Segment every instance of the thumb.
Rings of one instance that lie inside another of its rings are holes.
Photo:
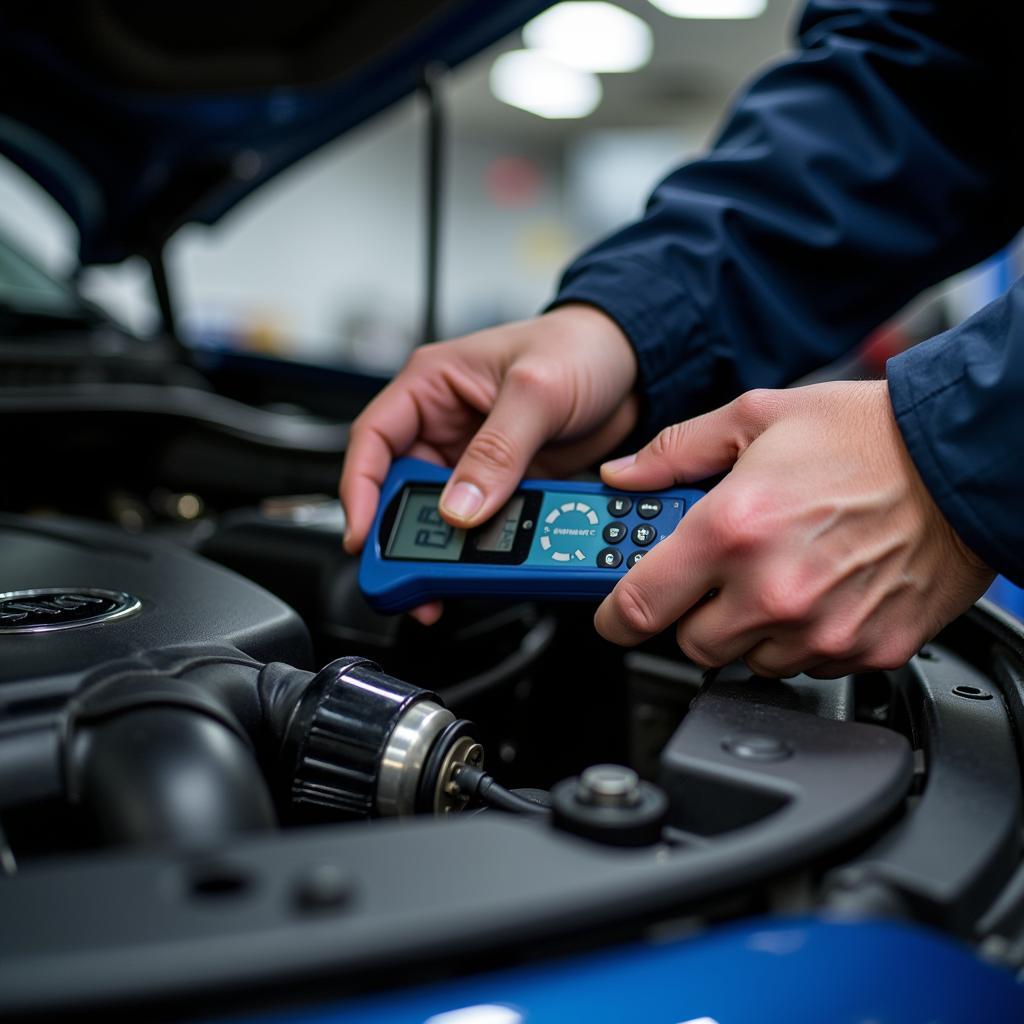
[[[499,510],[519,484],[534,456],[550,436],[549,415],[528,382],[510,376],[506,378],[491,412],[471,440],[457,463],[440,499],[440,511],[447,522],[463,528],[471,527],[485,521]]]
[[[753,391],[716,410],[665,428],[649,443],[636,453],[604,464],[601,468],[602,479],[607,485],[626,490],[646,490],[665,489],[676,484],[697,481],[729,469],[749,445],[768,425],[774,417],[772,392]]]

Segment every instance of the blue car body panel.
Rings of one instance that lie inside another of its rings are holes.
[[[1018,586],[1003,576],[999,576],[994,581],[985,596],[996,604],[1006,612],[1010,613],[1018,619],[1024,621],[1024,588]]]
[[[886,922],[844,923],[819,919],[788,920],[760,919],[661,945],[635,946],[305,1010],[248,1018],[255,1024],[559,1024],[855,1024],[1004,1024],[1024,1020],[1024,988],[1008,973],[978,961],[969,950],[944,937],[915,926]]]

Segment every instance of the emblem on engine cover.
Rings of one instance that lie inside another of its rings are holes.
[[[0,634],[39,633],[89,626],[125,617],[138,611],[141,606],[139,599],[127,593],[87,588],[50,588],[0,593]]]

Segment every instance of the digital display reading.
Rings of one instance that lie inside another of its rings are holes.
[[[440,490],[436,488],[413,488],[406,491],[384,556],[391,558],[442,561],[457,561],[460,557],[467,532],[452,527],[442,519],[438,509]]]
[[[476,550],[487,552],[504,553],[512,551],[520,521],[525,499],[520,495],[512,498],[489,522],[482,527],[474,542]]]

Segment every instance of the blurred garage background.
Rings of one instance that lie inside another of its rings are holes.
[[[447,126],[438,333],[448,337],[534,313],[545,304],[565,263],[581,248],[639,213],[651,188],[673,165],[702,151],[742,82],[788,49],[801,4],[798,0],[622,0],[563,3],[443,78]],[[165,254],[182,337],[198,349],[244,351],[389,377],[404,360],[421,331],[424,282],[425,102],[414,96],[308,157],[254,193],[213,227],[189,225],[174,235]],[[852,360],[825,372],[831,376],[878,375],[887,356],[964,318],[1006,288],[1023,263],[1019,244],[916,301],[895,323],[883,326]],[[0,157],[0,228],[19,248],[61,277],[77,269],[77,232],[65,212],[21,171]],[[159,329],[149,267],[137,258],[115,266],[86,268],[79,276],[83,292],[143,336]],[[1000,582],[998,593],[1005,604],[1024,612],[1020,591]]]

